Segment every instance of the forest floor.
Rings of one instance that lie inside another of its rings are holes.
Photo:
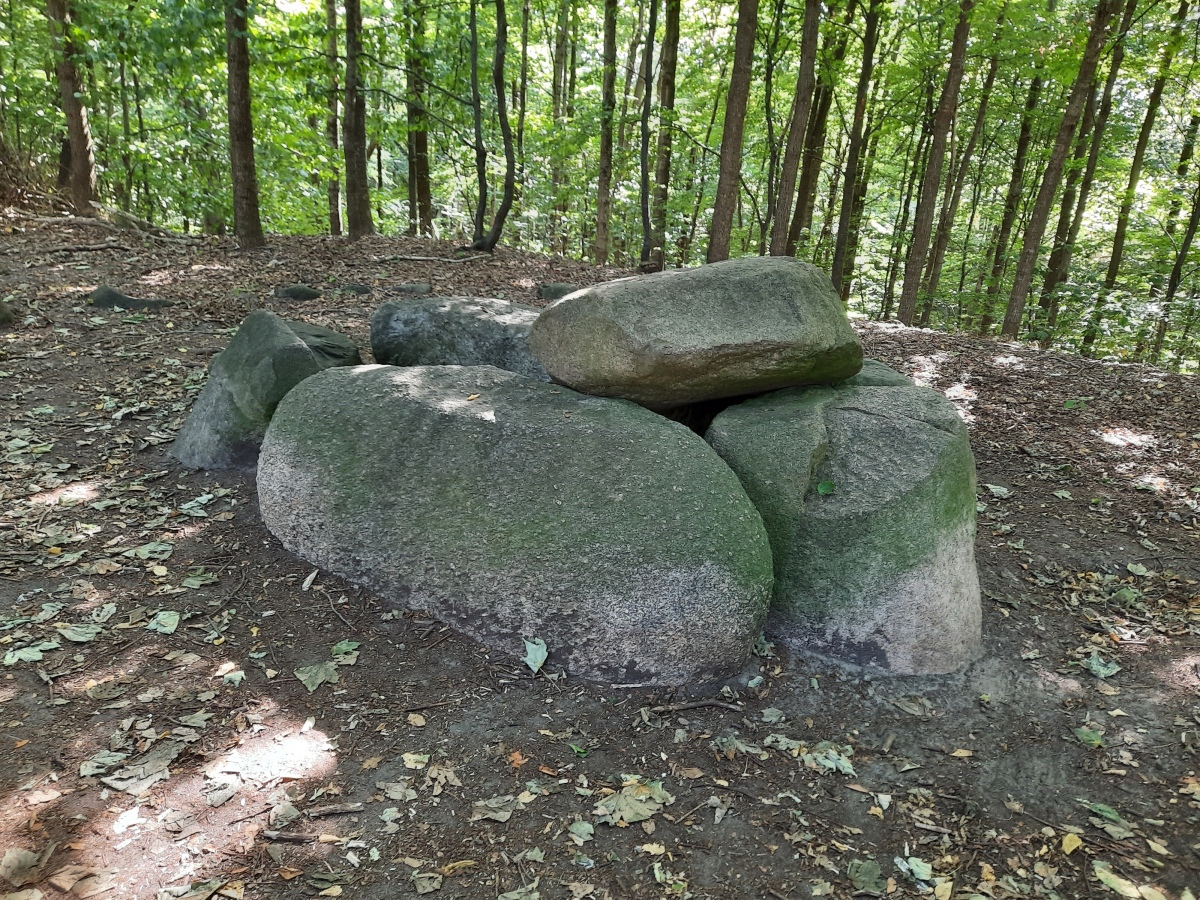
[[[680,693],[614,690],[540,675],[455,634],[420,612],[390,610],[375,597],[288,554],[258,519],[253,476],[183,471],[165,455],[213,358],[253,304],[337,329],[368,347],[368,318],[389,285],[427,281],[436,293],[533,300],[540,281],[588,282],[622,273],[507,251],[461,260],[449,244],[403,239],[272,238],[266,250],[238,253],[229,240],[175,240],[104,228],[0,216],[0,295],[18,315],[0,334],[0,897],[244,898],[436,896],[476,900],[557,898],[1060,897],[1184,898],[1200,892],[1200,399],[1197,379],[969,337],[862,323],[867,352],[950,397],[970,425],[981,485],[977,557],[984,593],[984,651],[963,674],[937,678],[865,678],[826,662],[774,652],[733,683]],[[83,294],[100,284],[176,306],[125,312],[88,306]],[[296,281],[325,289],[324,298],[299,304],[273,297],[273,288]],[[337,680],[309,691],[298,677],[334,660]],[[600,821],[599,805],[641,820],[620,828]],[[348,282],[374,287],[373,296],[335,290]]]

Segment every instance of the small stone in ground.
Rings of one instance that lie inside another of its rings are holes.
[[[174,302],[169,300],[134,298],[126,295],[110,287],[101,285],[87,295],[91,305],[98,308],[130,310],[142,310],[159,309],[174,306]]]
[[[321,291],[307,285],[301,284],[291,284],[289,285],[279,286],[275,289],[274,294],[277,298],[298,301],[310,301],[318,298],[322,295]]]

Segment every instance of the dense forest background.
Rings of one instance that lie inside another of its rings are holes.
[[[490,249],[497,244],[652,270],[748,254],[797,255],[830,272],[853,313],[1017,339],[1190,371],[1200,366],[1200,254],[1192,253],[1200,216],[1200,166],[1193,158],[1200,117],[1200,12],[1187,0],[736,0],[349,0],[204,3],[199,0],[0,0],[0,154],[8,192],[58,190],[83,215],[106,208],[191,234],[235,232],[244,247],[262,242],[261,233],[419,233]]]

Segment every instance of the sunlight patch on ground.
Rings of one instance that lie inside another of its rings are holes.
[[[1022,369],[1026,368],[1025,363],[1018,357],[1011,355],[1005,355],[992,358],[992,365],[1000,367],[1008,367],[1018,369]]]
[[[971,410],[972,405],[978,398],[978,392],[966,383],[970,378],[970,373],[964,373],[963,380],[952,385],[945,390],[944,394],[948,400],[954,403],[960,418],[967,424],[972,424],[977,419]]]
[[[59,505],[70,506],[83,502],[95,500],[99,495],[99,482],[75,482],[28,497],[27,502],[38,505],[47,506]]]
[[[1152,434],[1138,433],[1123,427],[1110,427],[1094,433],[1098,435],[1105,443],[1121,448],[1145,449],[1156,445],[1158,441]]]
[[[929,387],[939,376],[938,366],[950,357],[946,352],[938,352],[927,356],[919,355],[910,357],[909,361],[915,368],[909,376],[916,384]]]

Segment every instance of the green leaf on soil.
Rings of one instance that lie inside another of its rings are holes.
[[[442,885],[443,877],[441,874],[434,872],[427,873],[417,871],[411,875],[417,894],[426,894],[434,892],[440,889]]]
[[[165,610],[160,610],[145,627],[148,630],[154,631],[166,635],[173,634],[177,629],[181,619],[180,615],[177,611]]]
[[[342,666],[356,665],[358,658],[358,648],[362,645],[358,641],[344,640],[334,645],[331,649],[331,655],[337,665]]]
[[[294,671],[294,675],[302,682],[309,692],[313,693],[317,688],[326,683],[334,684],[338,683],[337,662],[328,661],[317,664],[300,668]]]
[[[191,571],[187,577],[185,577],[181,583],[184,588],[197,589],[218,581],[218,576],[206,572],[202,566]]]
[[[592,840],[594,836],[594,827],[591,823],[584,821],[577,821],[568,826],[567,830],[576,845],[581,846],[585,843]]]
[[[522,659],[530,668],[535,674],[541,670],[547,660],[548,652],[546,643],[540,638],[536,638],[532,641],[525,639],[524,641],[526,652]]]
[[[1093,860],[1092,866],[1095,875],[1102,883],[1120,895],[1131,900],[1138,900],[1142,895],[1136,885],[1112,871],[1111,864],[1103,860]]]
[[[1057,490],[1053,492],[1053,496],[1059,499],[1066,500],[1072,500],[1073,497],[1070,491],[1064,490]]]
[[[776,724],[785,720],[785,714],[781,709],[770,707],[763,710],[761,714],[762,721],[768,724]]]
[[[1134,575],[1139,577],[1151,574],[1149,570],[1144,566],[1138,563],[1129,563],[1126,567],[1129,572]]]
[[[1121,666],[1114,662],[1103,660],[1099,655],[1094,651],[1084,664],[1089,672],[1098,678],[1103,679],[1111,677],[1121,670]]]
[[[886,890],[887,882],[883,877],[881,868],[877,862],[871,859],[863,860],[855,859],[848,864],[847,872],[857,891],[864,891],[882,894]]]
[[[623,776],[624,783],[621,789],[600,800],[593,811],[597,821],[615,826],[635,823],[649,819],[664,807],[674,802],[675,798],[664,790],[660,781],[652,781],[639,776]]]
[[[823,496],[828,496],[834,494],[836,490],[836,486],[834,482],[829,480],[818,482],[817,489],[817,493]]]
[[[1096,730],[1084,727],[1078,727],[1074,729],[1074,733],[1078,740],[1086,746],[1093,749],[1103,748],[1105,745],[1102,734]]]
[[[540,900],[540,892],[537,888],[540,880],[536,876],[530,884],[499,895],[497,900]]]
[[[513,795],[503,795],[472,803],[472,810],[469,821],[477,821],[483,819],[493,820],[499,822],[507,822],[511,817],[513,813],[524,809],[526,804]]]
[[[35,662],[43,660],[43,652],[60,649],[60,644],[56,641],[43,641],[25,647],[7,651],[3,661],[3,666],[11,666],[18,662]]]
[[[1084,800],[1079,800],[1082,804],[1102,818],[1112,822],[1121,822],[1122,818],[1118,812],[1112,807],[1106,804],[1100,803],[1095,803]]]
[[[989,484],[985,484],[985,486],[990,493],[995,497],[1001,499],[1010,497],[1012,493],[1010,489],[1001,485]]]
[[[91,624],[81,623],[63,626],[58,628],[59,634],[65,639],[73,642],[84,643],[94,640],[103,630],[102,626],[98,624]]]
[[[91,757],[80,764],[79,775],[84,777],[101,774],[127,758],[128,754],[110,750],[100,750]]]

